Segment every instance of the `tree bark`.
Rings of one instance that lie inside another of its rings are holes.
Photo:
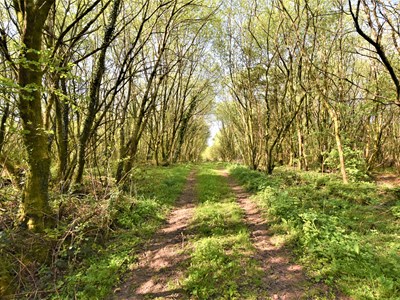
[[[21,43],[22,47],[18,72],[18,79],[20,90],[18,106],[24,132],[23,136],[28,158],[28,163],[30,171],[27,176],[27,180],[23,196],[22,207],[22,220],[28,227],[31,230],[40,232],[50,224],[50,209],[48,203],[48,185],[50,173],[50,157],[48,149],[48,136],[44,129],[42,114],[41,98],[42,88],[42,79],[43,73],[40,65],[42,38],[42,31],[51,7],[54,3],[54,0],[42,0],[38,1],[26,0],[25,1],[15,2],[15,7],[21,27]]]
[[[6,131],[6,124],[10,111],[10,106],[9,102],[6,102],[3,114],[1,119],[0,126],[0,154],[1,154],[3,149],[5,137]]]
[[[79,140],[78,157],[78,167],[75,179],[75,184],[82,184],[83,174],[86,159],[86,150],[88,142],[92,134],[92,130],[99,104],[99,93],[102,80],[105,70],[105,62],[107,50],[112,40],[114,31],[115,29],[121,0],[114,0],[109,19],[109,23],[105,29],[104,36],[100,53],[96,63],[96,67],[89,89],[89,104],[87,116],[84,122],[84,126]]]
[[[61,181],[61,192],[64,192],[68,190],[67,176],[69,151],[68,147],[69,123],[69,104],[63,99],[57,96],[56,97],[55,102],[56,124],[56,133],[58,145],[58,177]],[[55,83],[55,89],[59,89],[61,83],[61,89],[64,95],[67,93],[64,79],[57,78],[57,80]]]
[[[343,148],[341,140],[340,131],[339,121],[335,111],[334,111],[330,109],[330,113],[334,123],[334,131],[335,137],[338,153],[340,165],[341,175],[342,173],[342,179],[344,184],[348,184],[348,179],[346,170],[345,165],[345,161]]]

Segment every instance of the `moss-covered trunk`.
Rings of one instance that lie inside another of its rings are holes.
[[[48,138],[43,125],[41,101],[42,85],[42,68],[40,63],[41,58],[42,31],[50,9],[55,0],[35,1],[31,0],[27,0],[16,3],[16,9],[21,28],[21,44],[22,46],[18,73],[19,77],[20,92],[18,106],[23,127],[24,142],[27,150],[29,169],[23,197],[22,208],[22,212],[23,222],[27,224],[28,228],[35,231],[42,231],[48,224],[48,215],[50,211],[48,203],[48,186],[50,171],[50,157],[48,149]]]
[[[55,98],[56,96],[55,103],[56,121],[57,123],[56,130],[58,150],[58,160],[59,164],[58,169],[58,177],[61,182],[61,191],[63,192],[67,191],[69,185],[67,179],[69,156],[68,138],[69,134],[69,104],[61,98],[54,94]],[[58,90],[61,86],[63,94],[67,95],[65,79],[56,78],[54,84],[55,85],[54,89]]]

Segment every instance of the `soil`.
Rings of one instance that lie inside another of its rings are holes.
[[[138,255],[138,263],[132,269],[132,273],[127,281],[119,289],[115,290],[114,294],[110,299],[133,299],[137,300],[158,298],[165,299],[184,299],[183,291],[177,288],[179,280],[183,272],[181,267],[188,259],[188,255],[183,251],[189,239],[189,231],[188,226],[193,214],[196,201],[194,188],[195,173],[191,172],[188,178],[184,191],[177,202],[176,206],[169,216],[166,225],[155,234],[154,238],[145,245],[143,250]]]
[[[382,185],[386,186],[390,188],[400,187],[400,176],[396,174],[392,173],[383,173],[375,176],[375,180],[378,185]]]
[[[328,297],[325,299],[332,299],[333,292],[325,285],[312,282],[306,276],[302,266],[293,262],[293,258],[289,250],[279,243],[268,228],[268,223],[255,203],[250,198],[250,194],[248,193],[229,176],[227,171],[224,170],[219,173],[226,178],[231,188],[235,194],[238,202],[245,214],[245,221],[251,233],[251,239],[256,252],[254,257],[258,262],[264,275],[262,279],[263,283],[262,285],[266,290],[267,298],[259,298],[262,299],[278,299],[282,300],[303,299],[314,299],[317,297]],[[335,299],[351,299],[336,293]]]

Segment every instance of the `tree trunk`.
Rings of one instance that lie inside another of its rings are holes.
[[[49,216],[50,210],[48,203],[48,184],[50,173],[50,157],[48,149],[48,137],[44,129],[42,115],[41,99],[42,87],[42,77],[43,73],[40,65],[42,37],[42,31],[50,9],[55,0],[39,1],[27,0],[16,3],[16,9],[22,30],[21,43],[23,46],[18,73],[18,80],[20,87],[20,92],[18,106],[24,132],[24,141],[28,157],[28,163],[30,171],[27,176],[27,180],[23,196],[22,207],[22,220],[31,230],[40,232],[50,224],[48,216]]]
[[[341,141],[340,130],[339,125],[339,121],[337,117],[335,112],[331,112],[331,116],[332,116],[334,122],[334,126],[335,136],[337,147],[339,157],[341,174],[342,174],[342,179],[344,184],[348,184],[348,180],[347,173],[345,167],[345,161],[343,149]]]
[[[109,19],[109,23],[106,28],[105,31],[101,49],[96,65],[95,71],[89,88],[89,104],[87,116],[84,122],[84,127],[80,136],[78,152],[78,168],[75,180],[75,184],[82,184],[83,173],[86,160],[86,150],[88,142],[92,134],[93,124],[95,120],[96,114],[99,108],[99,93],[102,80],[105,70],[105,62],[107,50],[112,40],[114,31],[115,29],[121,0],[114,0],[112,10]]]
[[[6,131],[6,123],[10,112],[9,107],[10,109],[10,105],[9,102],[6,102],[6,105],[1,119],[0,128],[0,154],[1,154],[3,149],[5,137]]]
[[[300,125],[298,124],[299,120],[296,125],[298,142],[298,163],[297,168],[298,170],[302,170],[303,166],[302,162],[303,160],[303,140],[302,131],[301,133]]]
[[[56,132],[58,144],[58,177],[61,181],[61,192],[64,192],[68,190],[69,185],[67,181],[68,159],[69,154],[68,151],[68,138],[69,112],[69,106],[67,102],[63,99],[57,96],[55,101],[56,123]],[[61,86],[63,94],[66,95],[65,79],[61,79]],[[59,89],[59,78],[57,80],[55,88]]]
[[[187,129],[190,119],[191,119],[197,104],[196,102],[198,97],[194,97],[191,102],[188,111],[184,115],[182,119],[182,122],[179,129],[177,146],[176,147],[174,156],[173,160],[173,164],[177,162],[181,155],[182,147],[184,143]]]

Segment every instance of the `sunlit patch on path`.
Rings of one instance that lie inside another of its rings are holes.
[[[189,258],[183,251],[188,241],[188,224],[193,214],[193,210],[195,205],[194,178],[194,171],[189,176],[185,189],[177,203],[175,208],[171,213],[165,226],[157,232],[154,238],[145,245],[143,250],[138,256],[138,263],[132,267],[132,274],[122,287],[116,290],[112,299],[152,299],[156,298],[169,299],[183,299],[183,291],[176,287],[183,271],[179,267]]]

